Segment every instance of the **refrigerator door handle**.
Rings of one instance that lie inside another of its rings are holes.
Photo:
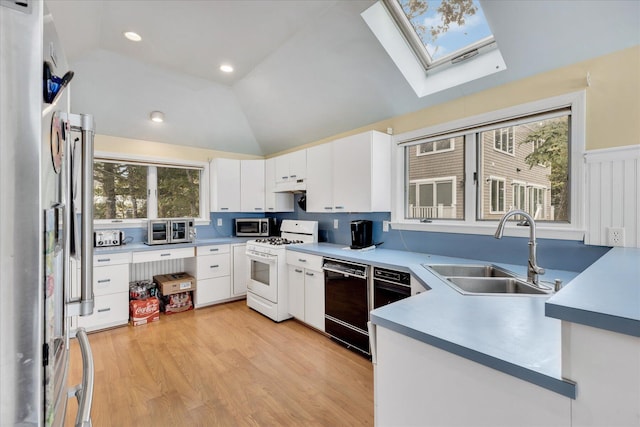
[[[84,328],[78,328],[76,332],[76,336],[78,340],[82,357],[83,368],[82,383],[78,385],[69,391],[70,396],[75,395],[78,401],[78,410],[75,423],[76,427],[92,427],[91,416],[91,409],[93,396],[94,382],[94,365],[91,347],[86,332]]]

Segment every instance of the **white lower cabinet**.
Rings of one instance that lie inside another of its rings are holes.
[[[244,296],[247,292],[247,288],[249,261],[248,257],[246,255],[246,244],[234,244],[232,247],[233,255],[232,262],[233,266],[232,283],[232,292],[233,296]]]
[[[72,327],[84,327],[88,332],[127,324],[129,316],[129,267],[131,260],[131,252],[106,255],[94,255],[93,272],[94,306],[94,313],[89,316],[78,316],[72,322]],[[76,266],[72,269],[75,273],[72,277],[73,296],[79,295],[80,279],[80,269]]]
[[[194,306],[197,308],[213,304],[231,298],[231,274],[230,245],[226,244],[224,245],[218,245],[200,246],[196,248],[196,257],[185,260],[185,271],[196,278],[197,282],[196,288],[194,292]]]
[[[324,324],[325,301],[324,290],[324,275],[322,271],[322,257],[319,256],[287,251],[289,298],[289,313],[294,317],[321,331],[325,331]]]

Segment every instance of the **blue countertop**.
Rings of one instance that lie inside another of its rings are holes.
[[[578,276],[561,291],[548,300],[546,306],[546,315],[555,318],[624,334],[640,337],[640,248],[614,248]]]
[[[497,296],[463,295],[452,288],[439,276],[421,265],[427,263],[479,263],[473,260],[376,248],[370,251],[351,251],[340,245],[321,243],[298,245],[287,248],[289,250],[337,258],[371,265],[408,271],[431,290],[371,311],[371,321],[375,324],[387,328],[569,397],[575,398],[575,384],[561,378],[561,344],[560,321],[545,316],[546,296],[501,295]],[[575,272],[549,269],[543,279],[549,281],[560,278],[565,284],[579,275]],[[526,265],[495,264],[526,277]]]

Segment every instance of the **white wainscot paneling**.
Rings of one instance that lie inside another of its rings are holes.
[[[152,280],[154,275],[166,274],[184,272],[184,259],[169,259],[169,260],[146,262],[131,264],[130,275],[130,281],[148,280]]]
[[[587,193],[586,202],[586,219],[587,231],[585,244],[612,246],[608,238],[610,228],[624,228],[624,247],[640,247],[640,229],[638,225],[640,221],[640,145],[607,149],[585,152]]]

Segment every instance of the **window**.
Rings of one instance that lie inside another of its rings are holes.
[[[508,127],[494,130],[493,132],[494,148],[499,151],[512,155],[514,152],[513,144],[514,136],[514,127]]]
[[[94,220],[104,220],[122,222],[131,222],[152,218],[173,218],[182,217],[205,218],[204,201],[205,191],[202,186],[204,167],[170,165],[96,158],[94,162]]]
[[[406,161],[408,165],[408,188],[405,218],[437,219],[462,219],[464,212],[464,192],[461,187],[464,174],[464,143],[462,137],[439,139],[422,141],[408,148]],[[437,153],[437,155],[425,155]]]
[[[494,39],[479,1],[431,0],[426,1],[404,0],[385,0],[386,5],[415,52],[418,56],[426,69],[436,66],[447,58],[453,58],[473,52],[478,48],[492,43]]]
[[[490,213],[499,213],[501,214],[505,212],[505,178],[500,178],[492,177],[487,180],[490,182],[489,189]]]
[[[579,160],[584,150],[584,121],[585,113],[584,92],[556,97],[410,132],[396,137],[399,153],[404,156],[404,166],[399,162],[399,179],[404,181],[404,199],[399,195],[391,218],[395,225],[407,224],[408,229],[426,229],[436,231],[458,231],[461,225],[466,233],[471,225],[481,234],[486,233],[484,222],[499,220],[506,211],[515,208],[522,209],[550,228],[553,237],[582,239],[584,187],[583,167]],[[437,155],[425,155],[424,151],[436,154],[437,141],[452,140],[451,150]],[[433,220],[416,228],[411,228],[417,218]],[[437,208],[449,206],[449,210]],[[506,157],[504,150],[511,152]]]
[[[456,218],[455,191],[455,187],[456,177],[445,177],[447,178],[428,180],[422,180],[410,183],[409,190],[409,207],[407,214],[409,218],[421,218],[425,219],[438,218]]]
[[[419,98],[505,70],[506,66],[478,0],[382,0],[376,2],[361,14],[363,18]]]
[[[418,146],[416,155],[420,156],[422,155],[431,154],[439,152],[451,151],[455,149],[455,138],[450,138],[442,140],[435,141],[431,141],[423,143]]]

